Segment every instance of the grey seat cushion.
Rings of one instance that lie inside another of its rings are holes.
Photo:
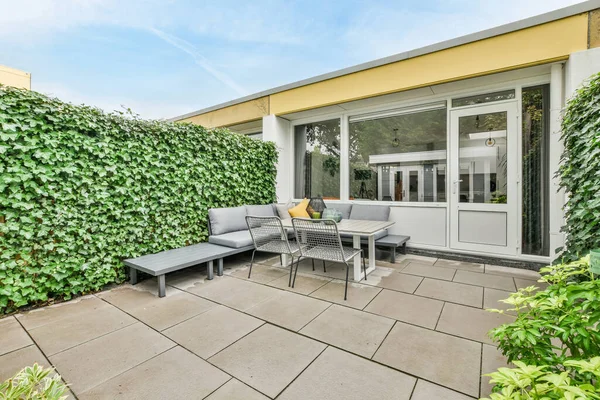
[[[386,230],[382,230],[384,231],[377,232],[374,236],[375,240],[379,239],[388,235],[388,231]],[[346,239],[352,239],[353,237],[353,235],[352,234],[342,233],[340,235],[341,238]],[[368,236],[361,236],[361,240],[365,240],[368,239]]]
[[[252,216],[266,216],[264,217],[278,216],[275,212],[275,208],[273,204],[269,204],[265,205],[245,205],[246,210],[246,214]]]
[[[326,203],[327,208],[334,209],[340,211],[342,214],[342,219],[349,219],[353,205],[349,203],[327,202]]]
[[[211,227],[211,235],[219,235],[231,232],[239,231],[248,229],[245,219],[246,215],[246,206],[239,206],[241,207],[223,208],[216,208],[208,210]]]
[[[389,221],[390,208],[389,206],[377,205],[373,205],[353,204],[352,209],[350,215],[350,219],[361,220]]]
[[[249,230],[244,230],[242,231],[238,231],[217,235],[213,235],[209,236],[209,243],[234,248],[240,248],[252,245],[253,243]]]

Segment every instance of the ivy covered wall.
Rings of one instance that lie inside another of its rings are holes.
[[[562,163],[559,170],[560,183],[567,193],[567,200],[565,208],[566,225],[562,228],[566,235],[565,248],[563,258],[567,261],[575,260],[587,254],[590,250],[600,248],[600,73],[591,77],[589,83],[578,90],[572,98],[568,101],[562,121],[562,138],[565,148],[561,159]]]
[[[254,204],[274,202],[277,152],[274,144],[251,139],[224,129],[210,130],[196,125],[144,120],[121,114],[108,114],[92,107],[71,105],[35,92],[0,86],[0,313],[10,311],[20,306],[99,289],[108,283],[121,281],[126,277],[122,259],[198,243],[207,240],[207,212],[209,208]]]

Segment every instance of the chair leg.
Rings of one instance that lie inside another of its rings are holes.
[[[326,264],[324,260],[322,260],[324,273],[328,272],[326,270]]]
[[[288,286],[289,287],[291,287],[292,281],[292,275],[294,268],[294,258],[295,257],[291,256],[290,271]]]
[[[280,257],[280,262],[281,266],[285,266],[283,264],[283,257],[280,253],[279,259]]]
[[[296,262],[296,266],[292,283],[292,286],[290,287],[294,288],[295,284],[295,282],[299,265],[300,259],[301,261],[301,255]]]
[[[315,266],[314,259],[310,259],[312,260],[312,270],[315,271]]]
[[[248,279],[250,279],[253,263],[255,255],[256,250],[253,250],[251,261],[248,277]]]
[[[344,299],[346,302],[347,298],[348,280],[349,276],[349,270],[350,268],[347,262],[345,262],[346,266],[346,279],[345,286]]]

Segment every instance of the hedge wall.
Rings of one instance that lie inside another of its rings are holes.
[[[273,143],[258,141],[222,129],[210,130],[194,125],[145,120],[121,113],[107,114],[95,108],[68,104],[38,93],[0,86],[0,312],[7,312],[24,305],[99,289],[108,283],[126,279],[122,259],[201,242],[207,239],[207,212],[208,208],[252,204],[264,204],[274,201],[277,152]]]
[[[559,173],[561,185],[567,192],[567,200],[565,208],[566,224],[563,230],[566,234],[565,251],[562,258],[568,261],[576,260],[585,255],[592,249],[600,248],[600,74],[591,77],[590,83],[579,89],[568,103],[562,121],[562,136],[565,148]]]

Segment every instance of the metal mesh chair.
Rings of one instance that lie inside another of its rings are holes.
[[[257,251],[279,254],[279,255],[286,254],[291,256],[291,266],[293,266],[294,254],[299,251],[299,247],[297,243],[293,241],[289,241],[287,232],[283,227],[279,217],[274,217],[246,216],[246,222],[252,238],[255,248],[253,251],[248,278],[250,278],[255,255]],[[291,283],[292,269],[290,266],[290,271],[289,286]]]
[[[299,247],[300,255],[297,259],[292,285],[294,287],[296,277],[299,263],[302,258],[309,258],[342,263],[346,264],[346,278],[344,300],[347,300],[348,279],[350,266],[348,262],[354,258],[357,254],[361,254],[363,268],[366,281],[366,268],[362,249],[356,249],[343,246],[341,240],[336,222],[329,219],[319,219],[293,218],[292,222]]]

